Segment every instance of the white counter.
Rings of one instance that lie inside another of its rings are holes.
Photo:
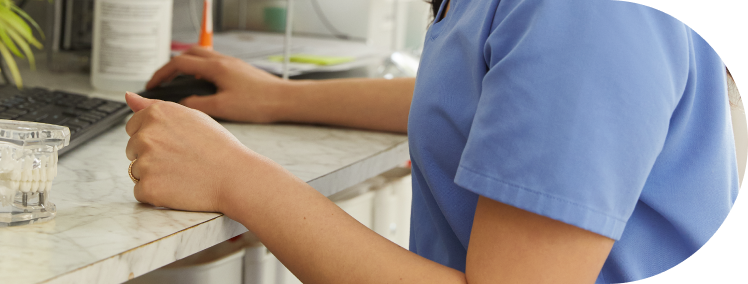
[[[0,228],[0,278],[2,283],[120,283],[219,243],[246,231],[242,225],[219,214],[175,211],[140,204],[134,199],[132,191],[133,185],[127,174],[128,161],[124,150],[128,139],[123,123],[61,157],[59,164],[59,174],[53,185],[50,201],[57,205],[57,217],[50,222],[19,227]],[[243,143],[253,150],[274,160],[327,196],[367,179],[403,163],[408,160],[407,136],[402,135],[313,126],[283,125],[257,125],[222,123]],[[123,101],[124,94],[97,92],[91,89],[87,76],[80,74],[52,74],[42,70],[35,73],[25,72],[24,79],[27,86],[41,86]]]

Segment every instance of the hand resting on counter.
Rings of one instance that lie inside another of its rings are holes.
[[[241,177],[250,177],[254,175],[269,175],[272,170],[290,180],[297,179],[270,160],[252,151],[240,143],[232,134],[210,117],[202,112],[174,103],[148,99],[132,93],[127,93],[126,98],[128,104],[135,113],[125,127],[130,138],[126,150],[127,157],[131,160],[137,159],[132,168],[133,175],[139,179],[134,188],[134,193],[137,201],[163,207],[192,211],[223,212],[219,199],[227,188],[246,188],[250,184],[236,184]]]

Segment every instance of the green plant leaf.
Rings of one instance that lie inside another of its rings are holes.
[[[39,33],[42,39],[46,38],[43,32],[43,31],[37,23],[24,11],[17,6],[12,4],[11,8],[15,13],[19,15],[26,20],[26,22],[30,23]]]
[[[6,32],[7,31],[1,28],[0,29],[0,41],[15,55],[19,57],[24,58],[23,56]]]
[[[22,88],[22,81],[20,73],[12,54],[5,45],[0,45],[0,54],[4,59],[12,76],[14,81],[18,89]]]
[[[8,34],[16,43],[26,55],[26,57],[29,62],[30,66],[32,70],[35,70],[35,59],[33,53],[28,44],[25,40],[19,36],[15,31],[9,30],[8,29]],[[24,57],[22,56],[18,56],[22,58]]]
[[[21,9],[11,0],[0,0],[0,54],[7,64],[8,70],[13,77],[13,80],[18,87],[22,89],[22,79],[17,65],[13,55],[29,60],[32,70],[35,70],[35,58],[30,46],[31,45],[39,49],[43,47],[33,34],[32,26],[38,31],[42,38],[44,38],[43,32],[39,26],[26,12]]]
[[[23,19],[8,9],[0,9],[0,21],[1,21],[7,24],[8,30],[12,29],[16,31],[31,44],[35,46],[40,47],[41,45],[34,37],[30,27],[26,23]]]
[[[0,9],[0,19],[5,20],[8,24],[14,28],[22,31],[23,32],[31,33],[31,29],[23,19],[16,14],[8,7],[3,7],[5,8]]]

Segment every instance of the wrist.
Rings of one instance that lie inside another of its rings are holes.
[[[314,83],[313,81],[305,80],[284,80],[277,85],[274,93],[275,103],[272,113],[272,122],[299,122],[300,107],[305,103],[302,101],[309,85]]]
[[[232,168],[224,177],[217,196],[217,211],[236,221],[248,226],[249,218],[253,216],[262,216],[268,202],[273,196],[274,188],[287,185],[295,180],[293,176],[272,160],[245,148],[240,154],[233,156]]]
[[[243,204],[249,202],[249,198],[253,195],[250,191],[255,187],[251,185],[256,176],[255,171],[258,166],[253,156],[258,155],[248,149],[244,149],[239,153],[231,156],[232,161],[230,170],[224,171],[219,184],[216,196],[217,200],[216,203],[217,211],[222,213],[230,218],[239,221],[236,217],[242,214],[239,212],[249,204]]]

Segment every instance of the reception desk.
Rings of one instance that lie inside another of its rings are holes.
[[[123,122],[113,128],[60,158],[58,175],[54,182],[50,199],[57,207],[57,217],[49,222],[18,227],[0,228],[0,283],[120,283],[138,276],[217,244],[247,231],[242,225],[220,214],[177,211],[137,203],[133,195],[133,184],[127,173],[128,162],[124,150],[128,140]],[[246,146],[278,163],[325,195],[329,196],[408,161],[407,137],[402,135],[317,126],[285,125],[262,125],[221,123]],[[44,70],[23,73],[26,85],[63,90],[120,101],[124,101],[124,94],[102,92],[91,89],[87,75],[74,73],[53,74]]]

